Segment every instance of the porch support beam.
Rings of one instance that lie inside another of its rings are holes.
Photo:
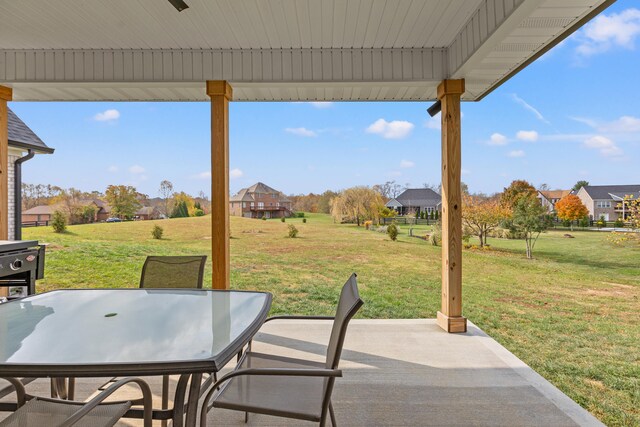
[[[4,86],[0,86],[0,240],[8,240],[8,224],[9,220],[8,211],[8,200],[9,196],[8,187],[8,109],[7,102],[12,100],[12,89]]]
[[[206,91],[211,101],[211,218],[212,226],[211,245],[212,249],[211,258],[213,268],[212,275],[212,289],[230,289],[230,242],[229,199],[229,102],[232,98],[232,89],[227,81],[206,81]]]
[[[443,80],[438,87],[437,96],[442,105],[441,116],[442,128],[441,132],[442,142],[442,188],[441,192],[442,202],[442,292],[441,309],[437,314],[437,324],[447,332],[466,332],[467,328],[466,318],[462,317],[462,223],[461,210],[462,206],[461,193],[461,126],[460,99],[465,90],[464,78],[456,80]]]

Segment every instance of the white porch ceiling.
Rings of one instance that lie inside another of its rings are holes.
[[[434,100],[436,85],[444,78],[466,78],[465,100],[478,100],[545,50],[572,32],[613,0],[185,0],[191,8],[179,13],[165,0],[96,0],[43,2],[39,0],[0,2],[0,83],[14,87],[14,100],[208,100],[204,88],[204,80],[228,80],[234,87],[234,99],[242,101],[367,100]]]

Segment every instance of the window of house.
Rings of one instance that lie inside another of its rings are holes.
[[[253,208],[254,206],[254,202],[250,202],[250,207]]]
[[[276,202],[276,207],[280,207],[280,202]]]
[[[610,208],[611,206],[611,202],[609,201],[597,201],[596,203],[596,207],[599,208]]]
[[[262,202],[258,202],[258,207],[259,209],[263,209],[264,207],[264,203]]]
[[[242,202],[242,207],[245,208],[246,208],[246,202]]]

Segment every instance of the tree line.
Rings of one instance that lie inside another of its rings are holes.
[[[170,218],[177,217],[202,216],[209,212],[210,204],[208,197],[201,191],[196,198],[184,192],[175,192],[172,182],[165,180],[160,183],[159,197],[151,198],[146,194],[140,193],[134,186],[120,185],[109,185],[104,192],[94,191],[86,192],[72,187],[67,189],[50,185],[22,183],[22,206],[23,212],[34,207],[42,205],[52,205],[57,209],[69,224],[78,224],[95,222],[100,208],[103,203],[110,207],[110,216],[125,219],[131,219],[141,207],[148,206],[157,209],[160,216]]]

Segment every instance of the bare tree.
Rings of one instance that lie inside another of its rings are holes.
[[[163,214],[167,217],[169,217],[170,211],[170,204],[173,197],[174,192],[174,188],[172,183],[167,180],[163,180],[160,184],[159,194],[163,200],[162,210],[164,210]]]

